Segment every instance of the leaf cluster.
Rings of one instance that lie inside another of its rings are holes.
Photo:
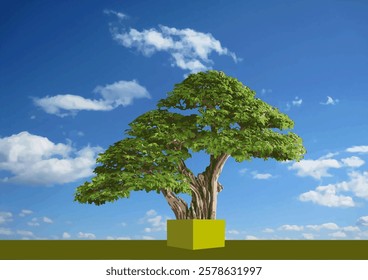
[[[182,163],[191,156],[190,151],[196,152],[203,151],[212,156],[216,157],[223,154],[228,154],[239,162],[253,158],[273,158],[277,160],[300,160],[305,152],[301,138],[288,130],[293,129],[294,123],[289,117],[270,105],[255,97],[255,92],[234,78],[227,76],[222,72],[216,71],[208,71],[189,75],[183,82],[176,85],[166,98],[159,101],[157,105],[157,109],[146,112],[129,124],[131,128],[126,131],[127,138],[117,142],[111,146],[97,158],[98,165],[94,171],[96,175],[92,180],[78,187],[75,196],[75,200],[84,203],[93,203],[97,205],[128,197],[131,191],[154,191],[158,192],[162,189],[168,189],[176,193],[190,193],[189,180],[182,171]],[[180,111],[193,112],[192,114],[181,114]]]

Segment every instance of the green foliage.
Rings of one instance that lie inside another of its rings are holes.
[[[236,79],[217,71],[209,71],[204,73],[192,74],[180,84],[176,85],[173,91],[169,93],[167,98],[159,101],[158,108],[175,108],[180,110],[195,109],[199,112],[196,120],[197,129],[195,141],[191,142],[190,148],[195,151],[203,150],[207,153],[215,156],[225,153],[229,154],[238,161],[248,160],[253,157],[264,158],[274,158],[278,160],[300,160],[305,152],[301,139],[293,133],[283,134],[277,131],[292,129],[295,124],[289,117],[270,105],[255,97],[255,92],[245,86]]]
[[[162,189],[169,189],[177,193],[186,193],[190,194],[189,181],[180,168],[180,164],[191,156],[190,151],[196,152],[203,151],[216,157],[222,154],[228,154],[239,162],[253,158],[273,158],[280,161],[289,160],[300,160],[305,153],[301,138],[288,130],[293,129],[294,123],[289,117],[270,105],[255,97],[255,92],[250,89],[234,78],[226,76],[223,72],[209,71],[189,75],[182,83],[175,85],[173,91],[168,93],[167,98],[159,101],[156,109],[143,114],[130,123],[130,129],[126,132],[128,137],[109,147],[104,153],[100,154],[97,160],[98,165],[95,169],[96,176],[92,180],[77,188],[75,200],[84,203],[94,203],[98,205],[119,199],[129,197],[130,191],[143,190],[147,192],[152,191],[158,192]],[[181,110],[189,110],[194,114],[187,115],[176,113]]]

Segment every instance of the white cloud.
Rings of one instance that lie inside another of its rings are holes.
[[[320,157],[319,160],[328,159],[330,159],[334,157],[335,156],[339,155],[339,152],[335,152],[335,153],[330,152],[325,155]]]
[[[102,86],[98,86],[94,89],[94,93],[100,94],[102,98],[98,99],[88,99],[81,96],[69,94],[52,96],[47,96],[43,98],[34,98],[35,105],[39,106],[47,113],[56,115],[60,117],[66,117],[64,116],[74,115],[79,111],[83,110],[96,111],[109,111],[121,106],[125,107],[132,104],[134,99],[143,98],[150,98],[148,91],[135,80],[131,81],[120,81]]]
[[[142,240],[154,240],[155,238],[151,236],[142,236]]]
[[[339,232],[335,232],[328,235],[334,238],[345,238],[347,236],[346,233],[345,233],[341,231],[337,231]]]
[[[0,138],[0,170],[11,172],[11,177],[0,178],[4,182],[25,183],[35,185],[49,185],[69,183],[92,175],[96,156],[102,149],[99,147],[85,147],[78,151],[74,150],[70,144],[55,143],[51,142],[48,138],[31,134],[27,132],[23,132],[9,137]]]
[[[282,226],[278,228],[278,230],[289,231],[301,231],[305,228],[303,226],[293,225],[282,225]]]
[[[102,100],[95,100],[87,99],[81,96],[68,94],[63,95],[48,96],[41,98],[35,98],[34,101],[35,105],[39,106],[47,113],[56,115],[60,117],[64,117],[70,115],[75,115],[78,111],[82,110],[103,111],[108,111],[113,109],[112,105],[107,104]]]
[[[347,175],[349,175],[350,181],[344,181],[335,185],[338,190],[348,192],[353,192],[355,196],[366,199],[368,200],[368,171],[363,172],[353,171],[355,172],[351,172]]]
[[[253,172],[252,175],[253,173],[253,178],[256,179],[261,180],[265,180],[269,179],[273,177],[271,174],[267,173],[261,173]]]
[[[354,207],[355,203],[352,198],[348,196],[338,195],[337,194],[337,190],[335,186],[333,185],[329,185],[327,186],[321,186],[317,187],[315,191],[309,191],[304,193],[299,196],[300,201],[304,202],[309,201],[319,205],[330,207]]]
[[[125,236],[117,237],[107,236],[106,239],[109,240],[131,240],[131,237]]]
[[[21,217],[25,217],[25,216],[33,214],[33,211],[25,209],[23,209],[19,215]]]
[[[17,230],[17,234],[22,236],[25,237],[34,237],[34,233],[30,231],[21,230]]]
[[[355,146],[351,147],[345,150],[348,152],[353,153],[368,153],[368,146]]]
[[[314,234],[308,233],[303,233],[302,235],[305,239],[310,240],[316,239],[315,238]]]
[[[365,232],[361,232],[358,234],[358,238],[355,239],[368,239],[368,231],[363,231]]]
[[[139,223],[144,224],[148,224],[148,226],[144,228],[144,232],[150,233],[153,232],[165,231],[166,230],[166,226],[167,216],[165,219],[160,215],[158,215],[156,211],[154,209],[150,209],[152,210],[147,211],[144,217],[140,219],[139,218]]]
[[[363,216],[359,218],[357,222],[358,224],[364,226],[368,226],[368,216]]]
[[[13,233],[11,229],[7,228],[0,228],[0,235],[12,235]]]
[[[95,234],[91,233],[87,233],[79,232],[78,234],[78,238],[87,239],[96,239],[96,238]]]
[[[153,216],[157,215],[157,212],[153,209],[150,210],[146,212],[146,216]]]
[[[303,101],[302,99],[296,96],[293,101],[290,102],[292,103],[288,102],[286,104],[286,109],[287,111],[291,109],[291,107],[300,107]]]
[[[164,231],[166,228],[166,221],[163,220],[162,216],[155,216],[155,217],[147,219],[147,221],[150,225],[150,227],[147,227],[143,230],[146,232],[153,232]]]
[[[10,222],[12,221],[12,217],[13,217],[12,213],[8,212],[0,212],[0,224],[6,224],[4,223]]]
[[[343,227],[342,230],[346,232],[358,232],[360,231],[359,227],[355,226],[345,226],[347,227]]]
[[[103,12],[105,13],[103,14],[111,15],[111,14],[116,16],[119,20],[127,19],[128,17],[128,16],[120,12],[119,12],[112,10],[105,9]]]
[[[231,234],[237,235],[241,233],[237,230],[228,230],[228,233]]]
[[[340,160],[344,163],[343,164],[349,167],[358,167],[362,166],[365,162],[365,161],[358,157],[354,156],[351,157],[342,159]]]
[[[247,169],[245,168],[243,168],[239,170],[239,173],[240,175],[244,175],[247,171]]]
[[[300,232],[301,236],[296,239],[306,239],[310,240],[321,239],[321,240],[330,239],[343,238],[349,236],[349,239],[365,238],[368,237],[368,231],[363,231],[361,227],[364,225],[368,227],[368,216],[363,216],[358,219],[356,225],[350,225],[342,227],[338,226],[336,223],[330,222],[320,224],[300,225],[292,225],[286,224],[281,226],[277,228],[278,232],[278,236],[274,235],[266,239],[284,240],[293,239],[289,235],[294,235],[294,232]],[[274,233],[275,231],[271,228],[267,228],[261,231],[264,233]]]
[[[310,191],[302,194],[298,197],[302,201],[310,201],[320,205],[331,207],[352,207],[356,206],[355,202],[354,202],[352,197],[348,196],[340,195],[337,193],[346,192],[351,192],[354,196],[368,200],[368,171],[362,172],[355,171],[348,173],[349,179],[348,181],[345,181],[334,184],[330,184],[326,186],[321,186],[317,187],[314,191]]]
[[[68,239],[72,237],[71,236],[68,232],[64,232],[62,235],[63,240],[64,239]]]
[[[292,105],[297,107],[301,106],[301,105],[303,101],[301,98],[297,97],[294,97],[296,98],[292,101]]]
[[[199,32],[192,29],[178,29],[160,25],[158,29],[153,28],[140,31],[132,28],[128,31],[124,30],[120,33],[116,28],[111,30],[113,39],[126,48],[134,48],[146,56],[150,56],[157,52],[167,52],[170,56],[172,60],[172,66],[176,66],[184,70],[188,70],[193,73],[209,69],[214,62],[208,58],[213,52],[219,55],[226,55],[231,57],[236,62],[240,61],[234,53],[223,47],[220,42],[211,35],[213,34]]]
[[[332,97],[328,96],[327,95],[327,100],[326,102],[322,102],[319,104],[326,105],[335,105],[340,101],[337,99],[333,99]]]
[[[133,104],[133,99],[140,98],[150,98],[148,91],[135,80],[131,81],[122,81],[116,82],[112,84],[108,84],[104,86],[97,86],[94,90],[95,93],[99,93],[103,98],[103,102],[109,106],[113,108],[120,106],[127,106]]]
[[[307,225],[306,228],[309,229],[317,231],[324,230],[322,229],[331,230],[338,230],[339,228],[339,226],[337,224],[333,223],[323,223],[325,224],[317,225]]]
[[[30,222],[26,223],[30,226],[40,226],[40,223],[39,223],[37,218],[33,218]]]
[[[293,165],[288,168],[292,170],[297,170],[297,175],[303,177],[310,176],[316,179],[320,179],[323,177],[331,177],[331,174],[328,173],[328,169],[333,168],[341,168],[342,166],[337,160],[333,159],[319,159],[315,160],[301,160],[300,162],[296,162],[292,164]]]
[[[42,220],[44,223],[49,223],[49,224],[54,222],[49,218],[47,217],[43,217]]]
[[[251,235],[247,235],[245,238],[245,240],[259,240],[259,238],[255,236]]]
[[[30,222],[26,223],[30,226],[40,226],[40,222],[46,223],[50,224],[54,222],[49,218],[47,217],[43,217],[41,218],[33,218]]]
[[[272,89],[268,89],[262,88],[261,91],[262,96],[263,95],[268,93],[272,93]]]

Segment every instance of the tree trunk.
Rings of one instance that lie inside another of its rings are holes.
[[[210,164],[208,168],[209,177],[211,181],[210,182],[209,187],[211,191],[211,200],[209,208],[210,208],[210,215],[209,219],[216,219],[217,203],[217,197],[218,193],[220,190],[218,180],[219,176],[222,171],[223,167],[225,163],[229,157],[229,155],[225,154],[224,154],[220,156],[215,158],[216,157],[211,156],[211,159]]]
[[[180,170],[190,181],[190,186],[192,193],[190,207],[186,202],[171,191],[162,189],[161,191],[174,213],[177,219],[216,219],[217,199],[218,192],[222,191],[222,186],[218,181],[219,176],[225,163],[229,156],[230,155],[225,154],[215,158],[216,157],[211,156],[210,164],[205,171],[196,176],[182,163]]]

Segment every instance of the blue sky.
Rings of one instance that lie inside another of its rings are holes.
[[[220,177],[224,189],[219,195],[218,218],[227,220],[227,239],[368,239],[368,96],[368,1],[92,1],[7,1],[0,3],[0,239],[166,239],[165,222],[174,216],[163,197],[154,193],[133,193],[130,198],[101,206],[79,204],[72,200],[76,187],[91,178],[97,154],[124,137],[124,131],[133,119],[150,109],[190,73],[212,69],[220,70],[236,78],[257,92],[257,96],[290,116],[295,122],[294,132],[301,136],[308,153],[299,163],[256,160],[240,163],[229,159]],[[197,172],[202,171],[207,164],[201,155],[187,163]]]

